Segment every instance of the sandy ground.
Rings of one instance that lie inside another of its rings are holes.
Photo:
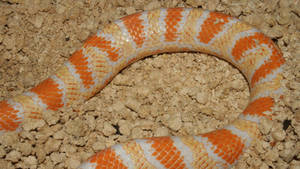
[[[48,169],[75,168],[95,152],[120,142],[135,138],[170,135],[195,135],[220,128],[234,119],[246,106],[249,94],[247,83],[239,71],[227,63],[214,57],[198,53],[175,53],[149,57],[135,63],[120,73],[105,89],[82,105],[76,105],[56,113],[43,114],[43,120],[33,120],[25,123],[23,132],[3,134],[0,139],[0,168],[15,168]],[[263,135],[262,140],[248,150],[234,168],[257,168],[266,169],[273,168],[284,169],[288,168],[295,169],[300,169],[300,15],[300,0],[267,0],[263,2],[258,0],[249,1],[243,0],[187,0],[183,1],[175,0],[156,1],[138,0],[101,1],[91,0],[0,0],[0,100],[6,99],[21,93],[34,86],[54,72],[75,50],[79,48],[87,37],[95,32],[105,24],[124,16],[135,12],[163,7],[196,7],[229,14],[253,25],[261,30],[275,41],[282,51],[286,59],[285,78],[284,82],[286,87],[284,99],[278,108],[272,121],[264,121],[261,128]]]

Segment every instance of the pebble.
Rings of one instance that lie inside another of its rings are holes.
[[[32,152],[33,148],[31,144],[27,142],[23,143],[19,142],[20,143],[14,144],[16,145],[16,149],[18,149],[22,154],[23,155],[27,156],[25,155],[30,155]]]
[[[281,27],[277,25],[273,27],[272,28],[271,30],[267,32],[267,35],[272,38],[281,38],[283,36],[283,32],[282,27]]]
[[[166,120],[164,120],[165,122],[164,124],[166,125],[171,129],[175,131],[179,130],[181,127],[182,126],[182,122],[180,113],[175,113],[177,114],[171,114],[173,115],[167,114],[162,117]]]
[[[17,142],[18,144],[18,133],[16,132],[10,132],[12,133],[7,133],[3,134],[0,138],[0,142],[2,146],[12,146],[16,144]]]
[[[278,22],[280,25],[284,25],[290,22],[291,17],[290,13],[290,9],[288,8],[280,8],[279,11],[279,15],[277,15],[277,18],[276,18]]]
[[[118,122],[119,127],[120,125],[119,129],[120,133],[126,136],[129,136],[131,133],[131,131],[133,127],[132,123],[131,123],[128,121],[122,120]]]
[[[65,153],[53,152],[52,154],[51,152],[50,158],[53,162],[53,164],[56,164],[62,162],[66,159],[66,157]]]
[[[300,161],[293,160],[291,163],[291,164],[289,169],[300,169]]]
[[[275,150],[271,150],[267,151],[264,155],[266,160],[267,159],[269,161],[276,161],[277,160],[279,155],[277,151]]]
[[[83,136],[85,135],[87,131],[87,127],[82,120],[78,119],[74,119],[76,120],[72,120],[66,123],[66,127],[65,131],[70,134],[77,137]]]
[[[165,127],[157,127],[159,128],[155,128],[154,132],[154,136],[156,137],[167,136],[171,135],[169,134],[169,130]]]
[[[207,92],[200,92],[196,94],[196,99],[198,103],[202,104],[206,104],[207,103],[209,99],[209,94],[208,96]]]
[[[105,136],[109,136],[115,133],[116,133],[116,129],[109,123],[108,122],[104,122],[104,126],[103,131],[102,131]]]
[[[33,167],[33,165],[37,165],[38,163],[38,162],[35,156],[29,156],[27,157],[26,157],[23,159],[25,164],[29,166]]]
[[[295,121],[298,123],[300,123],[300,110],[296,111],[298,112],[295,112],[294,118],[295,116]]]
[[[37,28],[41,28],[43,24],[44,20],[44,17],[40,14],[36,14],[38,15],[34,15],[36,16],[32,18],[28,21],[32,21],[30,22]]]
[[[72,169],[78,168],[79,167],[81,163],[80,160],[72,158],[68,158],[66,162],[67,166],[68,166]]]
[[[292,111],[295,112],[300,110],[300,99],[298,100],[294,100],[292,104],[291,105]]]
[[[46,124],[44,120],[36,119],[31,119],[29,120],[27,121],[29,122],[24,122],[23,127],[23,128],[25,131],[29,131],[37,129],[42,127]]]
[[[271,133],[271,134],[273,138],[277,141],[283,141],[285,139],[286,135],[285,131],[281,130],[276,130]]]
[[[100,142],[95,142],[92,146],[92,147],[94,151],[98,151],[102,150],[106,148],[104,143],[102,141]]]
[[[230,10],[230,14],[233,16],[238,17],[240,14],[241,16],[242,10],[242,6],[240,5],[232,5],[229,10]]]
[[[199,0],[187,0],[186,3],[194,7],[197,7],[202,5],[206,2]]]
[[[6,152],[2,146],[0,148],[0,158],[3,158],[6,154]]]
[[[10,161],[15,162],[19,161],[21,157],[21,153],[18,151],[12,150],[14,151],[12,151],[7,154],[5,159]]]
[[[126,100],[125,106],[132,110],[132,111],[136,112],[140,112],[140,108],[141,104],[135,99],[134,98],[130,98]]]
[[[143,130],[139,127],[135,127],[134,129],[133,127],[131,134],[131,138],[135,139],[140,138],[144,137],[143,136]]]
[[[47,154],[51,152],[58,151],[60,146],[62,142],[60,140],[50,139],[46,142],[44,149],[45,147],[45,149],[47,153]]]
[[[266,134],[270,133],[271,129],[272,129],[273,123],[271,120],[266,119],[262,119],[260,127],[260,131],[264,134]]]
[[[289,162],[293,159],[295,155],[295,151],[291,149],[285,149],[281,151],[280,151],[279,155],[281,156],[279,157],[283,157],[282,158],[285,162]]]
[[[8,35],[4,37],[3,42],[3,43],[8,50],[9,50],[13,49],[16,45],[16,42],[14,37],[12,36],[8,36]]]
[[[40,162],[40,163],[44,161],[46,157],[46,152],[44,148],[45,147],[38,146],[37,148],[36,146],[35,152],[39,162]]]

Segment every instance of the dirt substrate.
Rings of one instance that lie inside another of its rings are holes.
[[[0,137],[0,168],[6,169],[15,168],[48,169],[75,168],[95,152],[120,142],[135,138],[171,135],[195,135],[220,128],[234,119],[246,106],[249,94],[247,83],[239,71],[227,63],[214,57],[197,53],[175,53],[149,57],[132,65],[120,73],[105,89],[82,105],[76,105],[56,113],[43,114],[43,120],[36,120],[26,121],[22,132],[5,134]],[[87,37],[105,24],[124,16],[135,12],[163,7],[196,7],[229,14],[253,25],[261,30],[275,41],[282,51],[286,59],[285,78],[284,82],[286,87],[284,98],[277,109],[273,121],[264,120],[260,129],[263,134],[262,140],[247,150],[235,167],[236,169],[251,168],[258,168],[265,169],[274,168],[283,169],[287,168],[296,169],[300,168],[300,22],[300,0],[267,0],[263,2],[256,0],[251,1],[223,0],[180,0],[151,1],[139,0],[135,1],[121,0],[116,1],[106,0],[97,1],[93,0],[1,0],[0,5],[0,100],[6,99],[21,93],[34,86],[54,72],[75,50],[79,48]]]

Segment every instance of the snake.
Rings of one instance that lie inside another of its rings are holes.
[[[271,119],[277,102],[283,95],[283,87],[281,83],[283,76],[283,67],[285,60],[280,50],[273,41],[260,31],[252,26],[226,14],[195,8],[162,8],[137,13],[129,15],[106,25],[94,35],[89,37],[80,49],[74,52],[64,64],[52,75],[24,93],[0,102],[0,135],[12,131],[21,131],[24,119],[41,118],[41,114],[48,111],[58,111],[65,107],[86,101],[102,89],[123,69],[134,62],[150,55],[174,52],[200,52],[216,56],[228,62],[238,69],[247,80],[250,91],[249,103],[239,116],[223,128],[194,136],[168,136],[137,139],[114,145],[95,154],[79,166],[80,169],[111,169],[115,168],[122,169],[136,168],[143,169],[160,168],[173,169],[196,168],[230,168],[235,165],[244,152],[253,142],[261,137],[259,126],[262,119]]]

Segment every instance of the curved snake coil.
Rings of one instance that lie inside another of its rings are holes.
[[[280,51],[273,42],[258,30],[232,17],[223,14],[196,9],[180,8],[170,8],[147,11],[130,15],[107,25],[95,35],[87,39],[82,48],[75,52],[56,73],[27,92],[15,97],[0,102],[0,133],[22,129],[21,125],[24,118],[40,118],[41,113],[49,110],[56,111],[65,106],[86,100],[105,87],[118,72],[130,64],[146,56],[166,52],[199,51],[217,56],[231,63],[239,69],[248,80],[251,92],[249,104],[238,118],[224,128],[197,136],[186,136],[180,137],[170,136],[135,140],[113,146],[96,154],[80,166],[81,169],[120,168],[166,168],[170,169],[193,168],[231,168],[243,152],[259,135],[258,125],[262,118],[270,118],[277,98],[282,95],[282,87],[280,82],[283,78],[282,69],[285,61]]]

